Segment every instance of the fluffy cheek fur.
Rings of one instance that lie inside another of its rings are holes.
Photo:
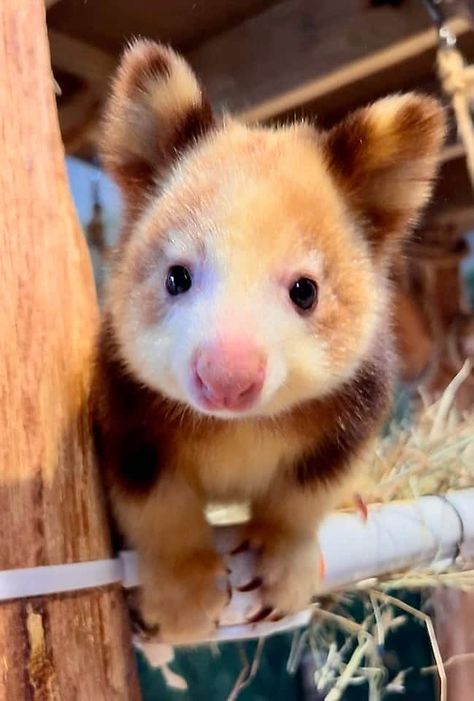
[[[260,256],[239,255],[223,231],[216,237],[209,236],[198,252],[192,248],[193,237],[179,236],[179,247],[169,243],[163,246],[160,257],[140,285],[129,286],[129,275],[117,276],[112,296],[117,330],[123,356],[133,373],[148,386],[205,414],[194,396],[191,371],[192,359],[197,349],[220,338],[247,337],[266,353],[267,373],[262,393],[256,405],[249,410],[248,415],[271,415],[279,413],[301,401],[322,396],[350,378],[369,348],[379,319],[379,309],[384,306],[385,292],[363,245],[351,245],[338,262],[324,259],[320,251],[282,252],[281,261],[262,271]],[[285,260],[292,260],[295,271],[309,275],[318,281],[320,292],[318,306],[308,315],[301,315],[290,302],[288,291],[292,277],[285,277]],[[168,296],[165,289],[167,266],[185,261],[193,271],[193,286],[188,293],[174,298]],[[122,263],[125,271],[137,268],[132,249]],[[219,417],[232,418],[234,413],[220,411]]]

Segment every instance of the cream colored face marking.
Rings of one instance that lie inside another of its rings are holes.
[[[187,157],[172,173],[161,197],[153,201],[137,226],[136,242],[125,251],[123,267],[130,266],[161,238],[161,255],[152,267],[146,294],[151,295],[154,287],[163,313],[155,324],[141,325],[139,311],[142,300],[124,277],[119,294],[114,293],[115,313],[122,320],[117,326],[125,359],[138,377],[148,385],[206,414],[192,395],[190,367],[193,355],[203,343],[243,333],[264,350],[267,360],[267,373],[260,398],[247,412],[250,416],[278,414],[298,402],[325,394],[349,378],[369,347],[386,294],[369,257],[367,245],[351,224],[332,182],[324,171],[318,149],[294,129],[265,135],[233,124]],[[306,315],[299,312],[289,298],[289,286],[300,276],[309,276],[319,285],[319,301],[315,310]],[[177,298],[169,298],[163,285],[168,267],[175,264],[188,265],[193,277],[192,289]],[[242,413],[225,410],[216,412],[220,418],[240,417]]]

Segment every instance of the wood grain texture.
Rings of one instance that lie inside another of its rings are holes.
[[[52,85],[43,0],[2,0],[0,4],[0,150],[2,157],[0,177],[0,570],[96,559],[110,556],[110,539],[92,445],[88,404],[92,353],[98,313],[89,258],[68,189]],[[46,598],[2,603],[0,607],[0,699],[114,700],[139,698],[121,592],[117,587]]]
[[[132,657],[123,653],[129,646],[129,625],[124,610],[121,592],[109,587],[93,591],[5,603],[0,607],[0,701],[115,701],[139,701],[135,670]]]
[[[406,59],[436,46],[436,33],[422,4],[416,0],[407,0],[399,7],[390,6],[374,7],[356,0],[283,0],[260,14],[211,39],[186,55],[202,80],[212,104],[238,114],[247,121],[264,120],[288,113],[328,93],[339,91],[364,77],[373,75]],[[455,18],[452,29],[461,34],[470,28],[467,20]]]
[[[320,126],[328,126],[351,110],[390,92],[414,89],[431,92],[436,85],[433,70],[436,48],[436,33],[420,0],[407,0],[400,6],[371,7],[357,0],[284,0],[270,4],[265,0],[260,12],[253,11],[238,23],[233,22],[187,51],[186,55],[197,71],[215,108],[230,110],[246,121],[286,119],[309,114],[317,115]],[[108,51],[108,45],[120,36],[120,47],[127,33],[168,40],[162,25],[174,17],[176,25],[187,31],[191,26],[180,11],[156,13],[147,20],[139,7],[135,8],[128,20],[127,32],[118,35],[118,22],[98,22],[97,18],[110,12],[119,17],[116,0],[78,5],[70,12],[75,0],[64,0],[57,8],[59,14],[50,20],[50,41],[54,68],[78,76],[87,83],[87,87],[63,106],[61,112],[61,125],[68,153],[78,152],[87,159],[95,137],[91,124],[90,102],[102,97],[112,67],[116,62],[115,51]],[[449,26],[457,35],[460,48],[469,58],[474,47],[472,25],[463,16],[453,16]],[[203,4],[202,11],[213,16],[216,9]],[[97,25],[100,29],[100,36],[94,31]]]
[[[474,667],[472,657],[474,653],[474,632],[472,624],[474,613],[474,592],[440,587],[433,592],[432,601],[435,616],[435,628],[443,660],[451,662],[446,665],[446,670],[448,686],[448,701],[468,701],[472,696],[474,685]]]
[[[181,51],[185,51],[224,31],[229,27],[237,25],[248,17],[259,13],[279,0],[162,0],[158,3],[147,0],[105,0],[93,1],[63,0],[59,2],[55,0],[54,5],[48,13],[48,24],[57,30],[115,55],[121,52],[125,44],[130,38],[143,35],[169,43]]]
[[[98,316],[89,259],[68,190],[50,75],[42,3],[36,0],[19,3],[8,0],[1,3],[0,18],[2,79],[0,83],[0,132],[2,140],[2,167],[0,171],[0,282],[1,286],[0,325],[1,342],[0,349],[0,532],[9,534],[0,547],[0,567],[6,568],[57,563],[98,558],[108,551],[109,545],[95,472],[87,409],[91,352]]]

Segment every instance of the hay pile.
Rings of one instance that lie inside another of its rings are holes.
[[[456,587],[465,590],[474,588],[474,570],[463,570],[461,561],[459,567],[443,572],[428,572],[412,571],[378,580],[362,582],[343,594],[337,594],[318,604],[310,628],[296,636],[288,668],[294,668],[309,648],[313,659],[313,683],[325,701],[340,701],[349,685],[368,684],[369,701],[380,701],[391,692],[404,693],[408,670],[403,670],[389,681],[383,660],[384,644],[387,635],[405,622],[407,616],[415,617],[426,627],[435,663],[420,673],[435,674],[439,677],[440,701],[447,700],[446,667],[457,663],[473,662],[474,654],[463,655],[448,661],[442,660],[432,621],[428,614],[430,589],[440,586]],[[424,397],[421,408],[407,421],[393,424],[385,437],[380,438],[364,479],[360,484],[360,496],[363,504],[384,503],[416,498],[474,486],[474,413],[460,415],[454,408],[455,393],[471,372],[471,367],[467,362],[439,399],[432,404]],[[426,606],[422,612],[412,607],[392,594],[400,590],[424,590]],[[355,598],[363,604],[365,619],[357,621],[347,612]]]
[[[366,504],[416,498],[430,494],[444,494],[449,490],[462,489],[474,486],[474,413],[461,415],[454,409],[453,404],[456,393],[462,383],[471,373],[470,365],[466,362],[462,369],[446,389],[440,399],[431,404],[423,397],[422,407],[411,420],[392,427],[387,436],[379,439],[361,491]]]

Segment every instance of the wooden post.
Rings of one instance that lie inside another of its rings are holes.
[[[463,591],[453,588],[444,588],[440,587],[434,591],[432,598],[435,616],[435,628],[443,660],[452,660],[446,670],[448,685],[448,701],[469,701],[472,697],[474,686],[474,665],[472,656],[474,652],[474,629],[472,623],[474,619],[474,595],[472,591]]]
[[[88,255],[69,195],[53,91],[43,0],[0,0],[0,406],[0,570],[110,558],[109,532],[94,463],[88,407],[92,344],[99,318]],[[122,594],[118,585],[68,594],[0,602],[0,700],[19,701],[23,699],[73,701],[100,701],[138,699],[139,695]]]

